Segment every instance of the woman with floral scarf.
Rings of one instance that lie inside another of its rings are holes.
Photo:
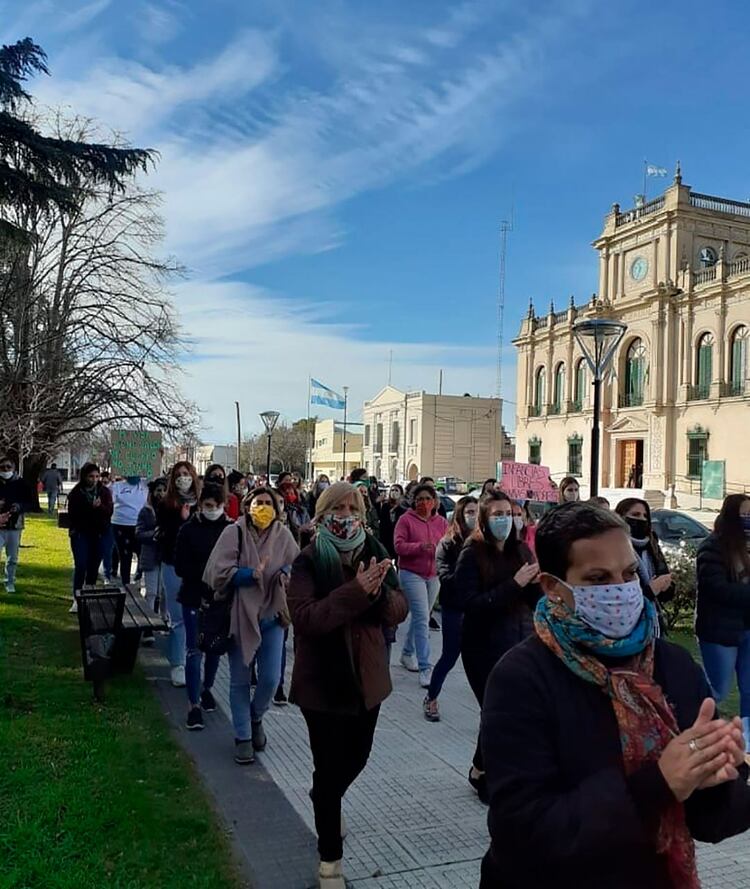
[[[544,595],[535,612],[535,634],[507,653],[490,676],[483,703],[481,736],[489,797],[491,846],[483,862],[480,889],[636,889],[699,889],[696,865],[694,839],[714,843],[750,827],[750,793],[740,719],[720,719],[704,674],[686,650],[654,636],[655,607],[643,594],[628,527],[619,516],[582,503],[567,503],[548,512],[540,522],[535,541]]]

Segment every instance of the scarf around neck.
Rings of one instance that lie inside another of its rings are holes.
[[[535,631],[540,639],[576,676],[600,688],[611,700],[618,726],[626,774],[631,774],[648,762],[657,761],[666,746],[679,732],[677,721],[661,687],[654,681],[654,624],[657,619],[655,607],[649,600],[644,600],[644,610],[638,623],[630,635],[621,639],[607,638],[583,622],[564,602],[553,603],[545,595],[538,604],[534,617]],[[666,857],[673,885],[682,889],[699,889],[694,845],[686,820],[684,805],[675,800],[661,815],[657,833],[657,851]],[[608,667],[600,660],[601,656],[623,658],[622,667]]]

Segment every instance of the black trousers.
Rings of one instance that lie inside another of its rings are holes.
[[[483,699],[486,685],[490,674],[498,659],[495,652],[488,650],[483,646],[468,642],[462,642],[461,654],[466,676],[470,686],[481,708],[483,704]],[[480,771],[484,771],[484,763],[479,738],[478,736],[473,762],[474,767]]]
[[[134,526],[116,525],[112,524],[114,535],[116,548],[119,555],[120,569],[120,575],[123,584],[129,584],[131,579],[131,572],[132,562],[136,540],[135,534],[136,530]]]
[[[312,795],[319,854],[322,861],[339,861],[343,854],[343,844],[341,834],[341,801],[347,790],[365,767],[371,751],[375,729],[380,707],[376,707],[355,716],[343,715],[302,709],[307,724],[314,765]]]

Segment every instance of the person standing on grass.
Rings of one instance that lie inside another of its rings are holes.
[[[512,501],[507,495],[494,490],[480,499],[477,525],[459,555],[454,577],[458,605],[464,612],[461,652],[467,678],[481,709],[488,678],[494,666],[506,652],[533,632],[532,614],[541,593],[536,582],[539,571],[536,561],[526,546],[520,542],[512,520]],[[487,803],[487,788],[482,747],[478,739],[468,781],[477,792],[481,801]]]
[[[111,522],[119,558],[120,576],[123,585],[129,585],[131,578],[132,559],[136,548],[136,528],[138,516],[146,501],[148,493],[147,488],[138,476],[131,476],[124,480],[114,482],[110,489],[113,500],[113,513]]]
[[[365,530],[365,512],[362,497],[349,482],[333,483],[318,499],[315,520],[317,531],[314,541],[303,550],[293,565],[288,597],[296,641],[296,653],[289,699],[300,708],[307,724],[314,767],[311,790],[320,859],[319,886],[323,889],[344,889],[341,802],[348,788],[367,764],[381,704],[392,690],[382,626],[398,626],[407,616],[407,606],[386,551],[379,541]]]
[[[63,477],[54,461],[50,467],[43,471],[40,478],[44,491],[47,495],[48,509],[48,514],[52,514],[55,510],[58,498],[63,488]]]
[[[24,521],[24,513],[30,509],[32,502],[32,493],[28,484],[17,474],[14,460],[7,455],[0,458],[0,552],[4,550],[5,558],[4,576],[5,592],[10,593],[16,592],[15,582]]]
[[[198,507],[198,498],[200,491],[200,483],[194,466],[187,461],[178,461],[169,472],[166,495],[156,506],[157,530],[155,538],[158,542],[162,581],[166,602],[166,610],[170,628],[169,635],[169,660],[171,671],[171,682],[176,687],[185,687],[185,661],[186,657],[185,630],[181,606],[178,600],[181,580],[176,573],[174,565],[174,555],[177,536],[182,525],[189,520]]]
[[[736,673],[740,697],[740,711],[746,743],[746,751],[750,754],[750,497],[744,494],[733,494],[726,497],[715,521],[713,533],[701,543],[697,555],[696,634],[698,638],[704,667],[718,704],[726,698]]]
[[[394,546],[398,556],[400,584],[409,603],[410,620],[404,641],[400,662],[409,672],[419,672],[419,681],[422,688],[429,688],[431,676],[429,629],[429,616],[438,594],[440,584],[437,574],[435,555],[438,544],[448,530],[448,521],[436,513],[438,495],[430,484],[420,484],[415,487],[413,493],[413,507],[398,519],[394,534]]]
[[[139,567],[142,572],[147,606],[154,612],[161,611],[162,592],[161,585],[161,569],[157,545],[155,541],[156,525],[156,506],[166,494],[167,478],[158,478],[147,483],[148,493],[147,501],[138,514],[136,529],[136,541],[140,548]],[[142,639],[147,645],[153,642],[153,631],[144,631]],[[160,601],[157,609],[157,600]]]
[[[704,673],[684,648],[654,637],[655,609],[644,597],[628,528],[618,515],[581,503],[571,503],[549,510],[539,522],[536,541],[543,592],[534,616],[534,634],[508,652],[492,671],[484,696],[481,736],[486,765],[491,846],[482,863],[480,889],[699,889],[694,840],[716,843],[750,828],[750,790],[740,721],[719,719]]]
[[[81,469],[79,482],[73,487],[68,498],[69,536],[74,563],[73,590],[74,594],[82,589],[84,584],[95,585],[102,556],[102,542],[110,536],[110,524],[113,507],[112,499],[109,489],[100,483],[99,467],[93,463],[86,463]],[[74,614],[77,610],[77,603],[75,597],[70,610]]]
[[[260,487],[249,493],[243,503],[244,516],[223,531],[207,563],[203,579],[218,597],[232,596],[230,629],[231,641],[228,653],[230,673],[230,705],[235,736],[235,761],[242,765],[254,762],[254,753],[265,749],[267,740],[262,721],[279,683],[285,629],[289,624],[286,594],[291,566],[300,551],[291,533],[281,522],[281,505],[271,488]],[[258,682],[253,696],[251,688],[251,665],[255,659]]]
[[[211,691],[219,665],[219,655],[206,653],[204,657],[198,646],[198,615],[201,607],[213,602],[213,590],[203,582],[203,575],[210,556],[224,529],[233,523],[226,515],[224,509],[225,486],[211,483],[204,483],[199,498],[199,509],[179,530],[176,541],[174,563],[175,572],[181,581],[178,599],[182,607],[186,641],[186,683],[189,708],[186,723],[188,730],[200,730],[204,728],[202,711],[211,712],[216,709],[216,703]],[[205,660],[203,682],[201,682],[201,664]]]
[[[436,567],[440,585],[442,644],[441,655],[433,671],[428,691],[423,703],[423,714],[429,722],[437,722],[441,719],[437,700],[447,676],[455,665],[461,653],[461,639],[463,616],[460,606],[460,599],[455,588],[455,572],[458,559],[465,542],[476,526],[478,503],[474,497],[466,496],[458,500],[451,525],[436,549]]]

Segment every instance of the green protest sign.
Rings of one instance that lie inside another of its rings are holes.
[[[134,476],[149,479],[161,475],[162,455],[162,444],[161,433],[157,431],[135,430],[128,430],[122,429],[113,431],[111,437],[111,469],[113,473],[127,478]]]
[[[725,461],[712,460],[714,461],[704,461],[702,465],[701,488],[701,494],[704,499],[722,500],[725,495]]]

